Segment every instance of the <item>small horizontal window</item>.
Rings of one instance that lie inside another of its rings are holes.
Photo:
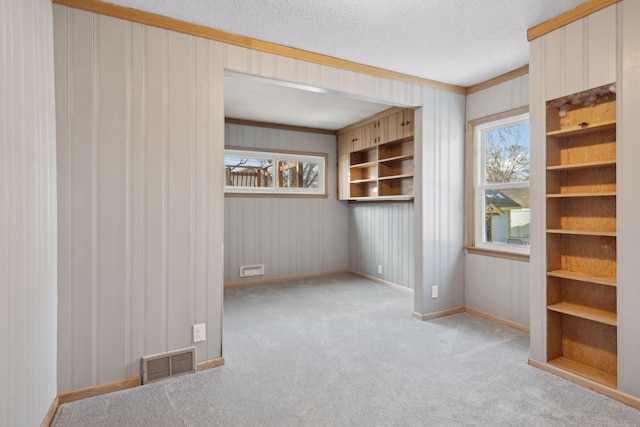
[[[225,192],[243,194],[268,194],[311,195],[326,196],[326,154],[260,151],[233,149],[225,149]]]

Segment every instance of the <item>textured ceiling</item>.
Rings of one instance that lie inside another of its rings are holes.
[[[228,32],[429,79],[462,86],[469,86],[489,79],[522,66],[528,63],[527,29],[586,2],[585,0],[321,0],[105,0],[113,3],[203,25]]]
[[[424,78],[467,87],[513,70],[528,63],[527,29],[586,2],[584,0],[296,0],[104,0],[109,2],[253,38]],[[312,89],[267,79],[255,78],[228,72],[225,79],[225,117],[336,130],[390,107],[368,100],[348,98],[336,93],[319,93]]]
[[[346,96],[340,93],[262,78],[235,73],[227,72],[225,76],[224,98],[225,106],[225,117],[232,118],[332,130],[337,130],[388,109],[389,105],[382,104]]]

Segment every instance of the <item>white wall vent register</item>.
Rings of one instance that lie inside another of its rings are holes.
[[[240,269],[240,277],[246,277],[264,275],[264,265],[251,265],[249,266],[241,266]]]

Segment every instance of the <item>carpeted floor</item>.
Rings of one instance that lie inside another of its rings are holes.
[[[425,322],[412,318],[412,295],[349,275],[340,275],[310,280],[232,288],[225,291],[224,340],[225,366],[120,392],[61,405],[52,426],[492,426],[640,426],[640,412],[617,402],[527,365],[529,336],[465,313]]]

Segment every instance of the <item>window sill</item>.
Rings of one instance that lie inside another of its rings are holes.
[[[250,198],[324,198],[324,199],[328,198],[328,194],[316,194],[294,193],[257,193],[248,192],[244,193],[240,192],[225,192],[224,197],[226,198],[231,197],[235,198],[239,197]]]
[[[530,258],[530,254],[524,254],[502,251],[492,250],[474,247],[472,246],[466,246],[465,248],[467,253],[484,256],[488,256],[524,262],[529,262]]]

